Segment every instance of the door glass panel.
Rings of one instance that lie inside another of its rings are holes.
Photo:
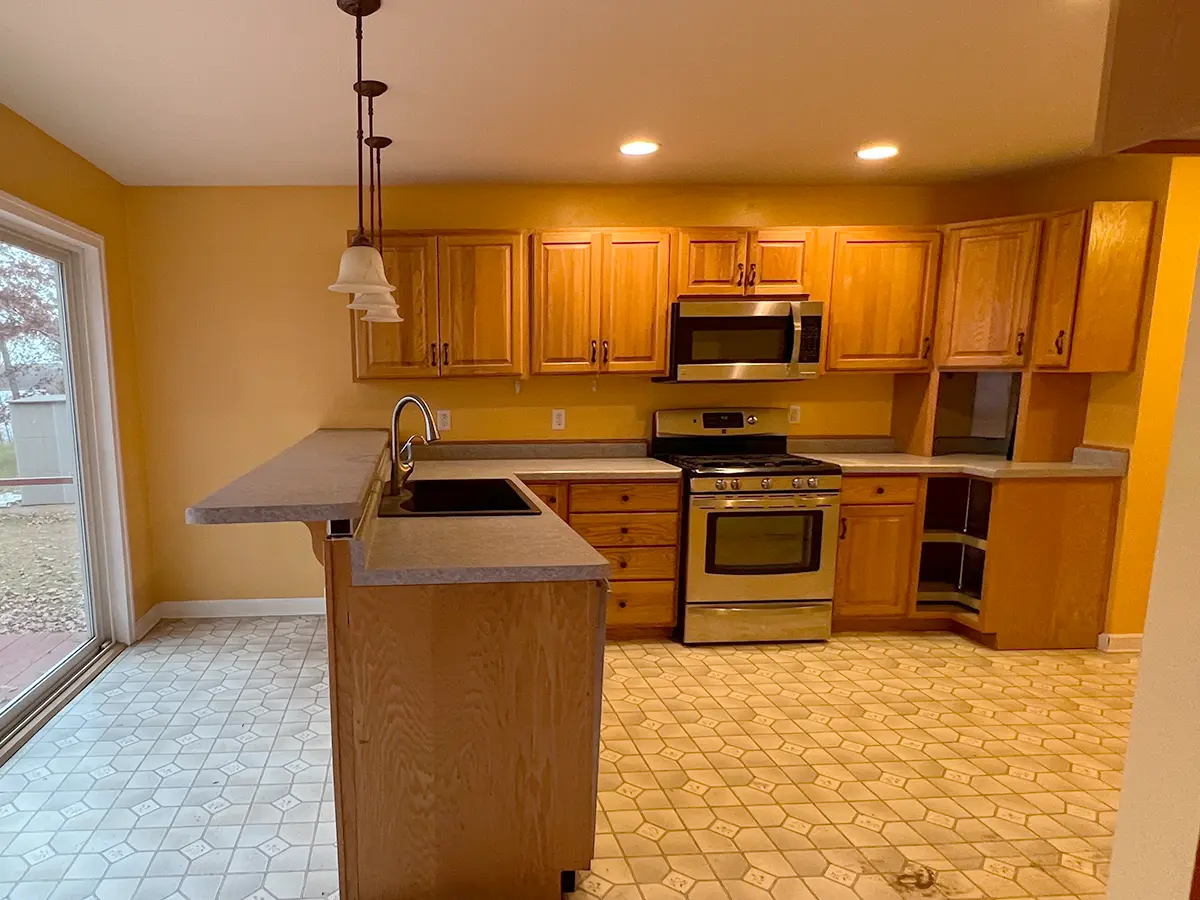
[[[713,574],[784,574],[814,572],[820,568],[823,512],[819,510],[790,510],[778,512],[740,511],[711,513],[708,518],[706,571]]]
[[[65,332],[61,263],[0,240],[0,713],[92,639],[94,628],[87,582],[79,498],[76,432]]]
[[[790,317],[754,317],[749,319],[727,318],[677,319],[681,339],[677,343],[679,364],[721,363],[776,363],[789,361],[794,330]]]

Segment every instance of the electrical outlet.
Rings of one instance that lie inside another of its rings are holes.
[[[451,429],[451,410],[438,409],[436,413],[437,428],[442,431]]]
[[[789,405],[788,410],[788,422],[791,424],[796,424],[800,422],[801,414],[801,405]]]
[[[552,422],[551,426],[553,430],[564,430],[566,426],[566,409],[552,409]]]

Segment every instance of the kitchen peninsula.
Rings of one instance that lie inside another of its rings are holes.
[[[577,870],[588,869],[593,853],[606,592],[610,563],[513,476],[513,461],[475,460],[420,463],[414,478],[508,477],[537,509],[537,515],[382,518],[376,514],[389,467],[385,430],[318,431],[186,511],[193,525],[299,521],[310,524],[315,551],[325,568],[340,884],[344,900],[382,900],[395,897],[556,897]],[[542,480],[598,480],[677,489],[678,469],[644,458],[524,460],[524,470]]]

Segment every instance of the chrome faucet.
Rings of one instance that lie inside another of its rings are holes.
[[[414,468],[413,457],[413,444],[418,441],[426,444],[441,440],[434,416],[425,400],[415,395],[406,395],[400,399],[394,408],[391,421],[391,478],[388,492],[390,496],[398,496],[403,492]],[[425,435],[414,434],[400,448],[398,430],[400,417],[403,410],[408,404],[415,404],[424,417]]]

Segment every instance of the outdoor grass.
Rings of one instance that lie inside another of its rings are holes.
[[[16,469],[15,444],[6,442],[0,442],[0,478],[11,477],[15,477],[17,473]]]

